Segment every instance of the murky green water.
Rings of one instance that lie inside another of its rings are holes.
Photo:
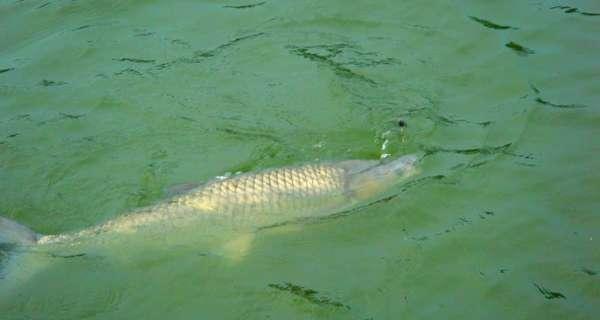
[[[233,260],[220,256],[218,247],[197,240],[194,235],[142,235],[109,242],[63,248],[61,252],[22,252],[9,260],[11,273],[3,272],[0,281],[0,318],[5,319],[515,319],[595,319],[600,311],[599,189],[600,83],[600,5],[594,1],[551,2],[411,1],[399,2],[299,1],[231,2],[209,1],[24,1],[1,1],[0,7],[0,213],[47,235],[82,229],[163,199],[166,187],[188,181],[204,181],[226,172],[249,171],[319,160],[376,159],[386,152],[395,157],[420,150],[428,154],[422,165],[423,182],[396,191],[398,196],[342,217],[261,230],[245,258]],[[404,130],[395,125],[400,117],[408,123]]]

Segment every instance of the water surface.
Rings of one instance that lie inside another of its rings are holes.
[[[219,254],[219,249],[189,235],[144,236],[50,253],[39,252],[0,280],[0,309],[3,319],[177,319],[198,318],[221,319],[593,319],[600,311],[599,190],[600,82],[600,6],[594,1],[553,2],[403,1],[350,2],[346,1],[177,1],[1,1],[0,5],[0,213],[47,235],[76,231],[164,199],[166,187],[190,181],[204,181],[227,172],[245,172],[318,160],[371,159],[420,151],[427,154],[422,164],[423,176],[438,177],[394,191],[398,196],[341,217],[261,230],[244,258],[234,262]],[[404,130],[397,126],[398,118],[407,122]]]

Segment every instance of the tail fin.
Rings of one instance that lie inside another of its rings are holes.
[[[0,245],[31,245],[36,243],[40,235],[36,233],[27,227],[20,224],[14,221],[0,216]]]

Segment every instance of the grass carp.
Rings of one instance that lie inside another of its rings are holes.
[[[59,243],[110,232],[129,233],[145,227],[159,224],[180,225],[199,225],[203,222],[225,224],[247,227],[261,227],[299,218],[332,214],[349,208],[381,193],[415,174],[418,157],[414,155],[408,155],[397,159],[383,163],[375,160],[351,160],[336,162],[308,164],[300,166],[269,169],[256,173],[246,173],[222,179],[216,179],[152,206],[139,209],[96,226],[77,232],[58,235],[38,235],[26,227],[5,218],[0,218],[0,241],[5,243],[28,244],[38,244]]]

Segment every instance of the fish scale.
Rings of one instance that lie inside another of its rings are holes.
[[[306,197],[341,195],[343,191],[344,170],[331,165],[308,165],[302,167],[271,170],[252,175],[244,175],[214,182],[202,188],[199,192],[185,196],[191,201],[184,201],[207,211],[224,214],[231,210],[246,211],[243,207],[254,203],[253,209],[267,213],[271,212],[274,208],[279,210],[286,206],[284,202],[289,201],[288,207],[292,208],[297,207],[299,199]],[[305,207],[313,207],[311,201],[319,199],[306,199]]]

